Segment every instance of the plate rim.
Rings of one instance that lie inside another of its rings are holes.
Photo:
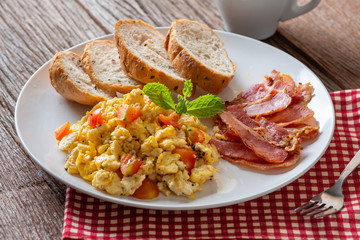
[[[321,85],[326,91],[326,96],[331,104],[331,109],[330,136],[325,145],[318,158],[297,174],[288,179],[281,184],[257,194],[237,200],[227,201],[215,204],[211,203],[208,204],[187,206],[186,208],[183,206],[164,206],[155,202],[142,201],[142,202],[129,201],[125,198],[119,198],[119,196],[113,196],[109,194],[105,196],[100,196],[95,192],[78,187],[68,180],[62,178],[46,167],[42,162],[37,159],[26,145],[23,139],[23,137],[19,129],[19,122],[18,118],[19,112],[19,103],[27,87],[41,70],[53,60],[51,59],[47,61],[33,73],[24,85],[21,90],[16,101],[14,117],[16,132],[20,140],[20,142],[23,148],[34,162],[42,168],[47,173],[58,181],[75,189],[80,192],[87,194],[93,197],[115,203],[133,207],[158,210],[195,210],[206,209],[221,207],[245,202],[267,195],[280,189],[296,180],[309,171],[320,159],[328,148],[335,130],[335,109],[330,95],[325,86],[317,75],[308,67],[297,59],[286,52],[271,45],[264,42],[260,42],[266,46],[281,52],[290,58],[299,62],[318,79]],[[91,39],[75,45],[63,51],[70,51],[81,46],[85,46],[85,44],[95,40],[104,39],[114,36],[114,34],[108,34]],[[248,37],[233,33],[217,30],[213,30],[217,33],[223,34],[231,36],[244,38],[248,41],[259,41]],[[155,29],[166,31],[170,27],[158,27]]]

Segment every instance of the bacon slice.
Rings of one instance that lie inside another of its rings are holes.
[[[284,162],[280,163],[270,163],[262,160],[248,161],[250,160],[240,159],[235,159],[237,160],[226,158],[228,157],[224,157],[224,159],[235,163],[247,165],[247,166],[262,170],[267,170],[275,168],[279,168],[288,167],[295,165],[300,159],[300,153],[295,153],[287,158]]]
[[[314,89],[310,83],[303,84],[299,83],[299,84],[296,88],[296,93],[293,97],[292,95],[292,104],[306,105],[311,101],[314,90]]]
[[[236,118],[247,126],[251,128],[256,128],[260,125],[258,125],[250,118],[239,104],[235,105],[231,105],[227,107],[227,111],[228,109]]]
[[[291,152],[296,150],[300,148],[301,138],[297,137],[297,132],[291,131],[276,124],[272,122],[270,122],[263,118],[257,120],[261,127],[257,130],[255,129],[259,135],[263,136],[268,142],[276,146],[285,148],[286,151]]]
[[[263,83],[259,83],[252,86],[248,89],[242,93],[237,96],[238,97],[236,98],[241,100],[241,103],[249,103],[257,101],[267,96],[270,91],[271,93],[271,89],[269,89],[269,87]]]
[[[284,147],[286,151],[293,151],[300,147],[300,139],[293,135],[291,136],[292,132],[278,125],[263,118],[261,118],[255,121],[248,116],[244,111],[240,105],[231,105],[226,108],[238,119],[238,120],[242,122],[247,126],[251,128],[260,136],[265,140],[274,145],[280,147]],[[224,123],[221,124],[225,125]],[[231,131],[232,130],[226,130]]]
[[[318,136],[319,132],[319,127],[317,126],[299,125],[300,126],[296,126],[296,128],[287,128],[291,131],[299,138],[302,140],[310,140],[314,139]]]
[[[216,121],[220,131],[221,135],[225,137],[226,140],[230,141],[241,142],[241,138],[239,137],[228,128],[226,124],[221,121],[221,119],[219,119]]]
[[[277,71],[273,70],[271,74],[265,78],[265,80],[263,83],[255,84],[245,91],[239,94],[235,100],[237,102],[244,106],[249,105],[256,103],[256,104],[261,103],[270,99],[278,92],[284,92],[291,96],[295,95],[296,89],[296,85],[294,80],[289,75],[281,74]]]
[[[236,135],[240,137],[245,145],[252,150],[253,150],[256,155],[262,158],[268,162],[279,163],[283,162],[287,158],[288,154],[283,148],[277,147],[272,145],[266,141],[261,138],[253,129],[249,127],[245,124],[237,119],[231,112],[226,110],[219,115],[222,120]]]
[[[310,83],[302,84],[300,82],[296,89],[297,94],[303,97],[303,99],[302,104],[306,105],[307,104],[311,101],[314,90],[313,86]]]
[[[274,69],[269,76],[265,76],[265,82],[254,85],[238,95],[234,100],[226,103],[226,110],[220,114],[217,123],[220,130],[212,138],[210,142],[216,146],[223,158],[231,162],[243,164],[255,168],[263,170],[274,168],[287,167],[295,165],[300,160],[300,143],[304,140],[313,139],[318,136],[319,131],[319,127],[314,116],[314,112],[306,106],[311,100],[314,92],[314,89],[310,83],[302,84],[297,85],[293,79],[288,75],[282,74]]]
[[[220,140],[213,136],[209,142],[210,144],[214,144],[220,154],[233,160],[236,159],[256,160],[260,159],[254,152],[245,146],[242,142],[226,141]]]
[[[313,117],[311,117],[307,119],[298,124],[293,124],[286,126],[286,128],[288,131],[292,131],[294,135],[295,135],[303,140],[311,140],[317,137],[319,132],[319,127],[317,122],[315,118]]]
[[[296,90],[296,86],[295,82],[290,75],[282,74],[275,70],[273,70],[273,72],[266,78],[266,82],[272,82],[272,84],[268,83],[268,85],[271,85],[273,89],[279,90],[280,91],[284,91],[291,96],[292,96],[295,94]]]
[[[269,100],[256,104],[249,105],[244,107],[244,109],[249,116],[252,117],[269,115],[274,113],[279,112],[287,108],[290,104],[292,100],[292,98],[287,94],[283,92],[279,92]]]
[[[312,110],[303,105],[296,104],[292,105],[280,112],[271,115],[266,117],[267,120],[270,121],[274,122],[282,126],[286,126],[292,124],[296,124],[300,123],[309,118],[313,117],[314,113]]]
[[[271,100],[278,92],[279,91],[272,89],[274,90],[269,91],[265,97],[258,99],[256,101],[245,103],[242,104],[243,107],[251,105],[258,104]]]

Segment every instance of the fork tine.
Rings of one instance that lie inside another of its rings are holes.
[[[313,211],[306,214],[306,216],[313,216],[317,214],[321,213],[333,208],[334,207],[330,206],[322,205],[320,208],[316,209]]]
[[[308,202],[303,205],[299,207],[294,210],[296,212],[301,211],[301,210],[309,208],[315,205],[317,202]]]
[[[319,203],[314,204],[312,207],[305,209],[300,212],[300,214],[305,215],[303,214],[307,214],[315,210],[322,208],[322,207],[326,205],[321,203],[317,202]]]
[[[318,203],[319,202],[311,202],[311,201],[299,207],[294,210],[296,212],[300,211],[304,209],[307,209],[314,206],[314,205]]]
[[[332,208],[330,209],[329,209],[325,211],[319,213],[315,215],[314,214],[314,218],[319,219],[319,218],[323,218],[324,217],[338,212],[340,210],[334,209],[336,208]]]

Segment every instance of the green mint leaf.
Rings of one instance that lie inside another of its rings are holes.
[[[169,90],[166,86],[160,83],[149,83],[144,86],[143,91],[151,100],[159,106],[164,108],[165,109],[170,109],[175,110],[175,104],[172,98],[171,92]]]
[[[207,94],[207,95],[200,96],[200,97],[192,101],[187,104],[187,110],[186,114],[192,115],[196,117],[203,118],[207,118],[215,115],[223,111],[225,107],[225,105],[221,100],[220,98],[214,95]]]
[[[175,111],[180,115],[184,113],[197,117],[201,118],[205,118],[213,116],[221,112],[225,109],[225,104],[221,102],[220,98],[214,95],[209,94],[201,96],[193,101],[189,102],[186,98],[191,96],[193,85],[190,80],[185,82],[183,91],[183,95],[177,95],[178,100],[178,104],[175,104],[172,98],[171,92],[169,90],[166,86],[160,83],[149,83],[144,86],[143,91],[151,100],[159,106],[167,109],[171,109]]]
[[[183,92],[184,98],[190,97],[192,95],[193,85],[191,81],[192,80],[187,80],[184,85]]]
[[[187,106],[186,105],[188,101],[182,96],[180,95],[176,96],[178,97],[178,104],[176,106],[176,112],[181,115],[181,114],[186,113],[187,109]]]

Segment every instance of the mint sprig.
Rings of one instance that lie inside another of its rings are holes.
[[[176,96],[178,97],[178,104],[177,104],[175,109],[177,113],[181,115],[182,114],[187,112],[187,105],[188,101],[181,95]]]
[[[158,83],[149,83],[144,86],[143,91],[149,98],[159,106],[164,108],[166,109],[170,109],[175,110],[175,104],[172,98],[171,94],[169,90],[165,85]]]
[[[193,85],[191,81],[192,80],[187,80],[184,84],[183,92],[184,98],[187,98],[191,96],[192,95]]]
[[[222,112],[224,109],[225,104],[221,102],[221,99],[214,95],[209,94],[201,96],[200,97],[192,101],[187,104],[187,109],[186,113],[200,118],[205,118],[210,117]]]
[[[176,105],[171,96],[171,93],[168,88],[164,85],[160,83],[149,83],[144,86],[143,91],[151,100],[159,106],[167,109],[171,109],[175,111],[180,115],[184,113],[197,117],[202,118],[207,118],[215,115],[222,112],[225,108],[225,104],[221,100],[220,98],[214,95],[209,94],[201,96],[193,101],[189,101],[185,98],[190,97],[193,89],[193,85],[190,79],[184,83],[183,95],[177,95],[178,101]]]

